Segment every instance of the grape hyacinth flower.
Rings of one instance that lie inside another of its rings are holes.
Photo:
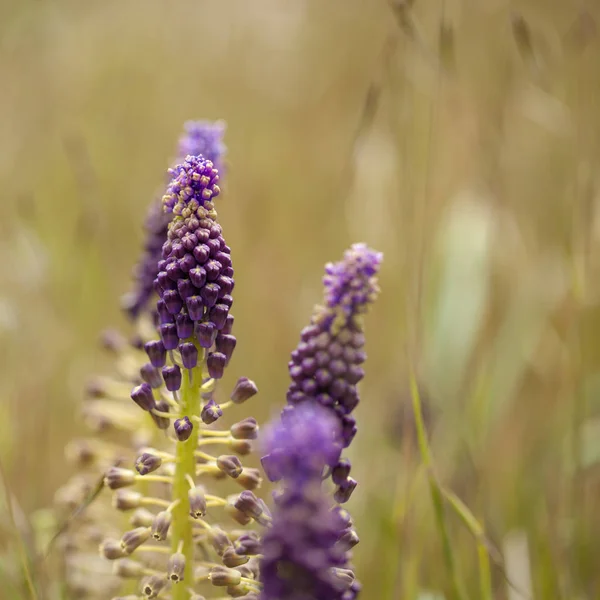
[[[340,262],[327,264],[324,279],[324,304],[315,308],[310,324],[302,330],[300,343],[292,353],[288,365],[292,382],[287,393],[288,406],[285,410],[292,411],[307,401],[314,401],[329,409],[339,419],[341,439],[344,447],[348,447],[356,433],[356,423],[352,413],[359,401],[357,385],[364,375],[361,365],[366,359],[364,349],[363,316],[378,295],[377,275],[383,254],[369,248],[364,244],[354,244],[345,254]],[[334,498],[341,503],[347,501],[356,486],[356,481],[350,477],[350,462],[346,459],[329,463],[332,479],[337,488]]]
[[[162,200],[152,202],[148,209],[145,225],[146,232],[143,253],[134,270],[135,287],[123,300],[124,307],[132,319],[137,318],[146,307],[153,295],[154,289],[154,281],[158,273],[157,266],[160,259],[163,245],[167,238],[168,225],[173,215],[163,210]],[[222,161],[227,149],[222,140],[226,126],[223,121],[212,122],[204,120],[188,121],[184,124],[185,132],[179,139],[178,150],[179,163],[188,155],[200,155],[214,163],[217,169],[221,171]]]
[[[292,411],[284,412],[280,423],[268,431],[265,440],[266,454],[262,461],[265,471],[272,480],[282,481],[282,488],[275,496],[271,527],[264,533],[262,541],[262,558],[260,564],[260,578],[263,585],[260,600],[351,600],[357,596],[359,585],[349,564],[351,547],[355,538],[350,518],[344,510],[332,505],[331,497],[322,488],[322,474],[326,466],[338,460],[341,451],[339,422],[332,413],[315,402],[305,402]]]
[[[258,436],[258,424],[249,416],[221,432],[210,427],[226,410],[246,402],[258,392],[255,383],[244,377],[238,380],[227,402],[219,404],[215,401],[215,386],[232,354],[236,340],[231,333],[233,317],[228,313],[232,303],[233,275],[229,247],[225,244],[212,200],[219,194],[219,175],[212,162],[199,156],[187,156],[183,162],[170,170],[172,179],[163,198],[163,208],[172,215],[155,282],[158,294],[156,326],[161,337],[142,344],[149,361],[140,369],[143,381],[131,390],[132,404],[150,416],[168,434],[169,448],[141,448],[134,468],[113,467],[105,473],[105,484],[114,491],[114,506],[118,509],[144,515],[131,523],[135,527],[117,539],[106,539],[101,549],[106,559],[117,560],[115,569],[123,576],[141,579],[143,595],[157,597],[168,590],[173,600],[187,600],[205,584],[225,588],[232,597],[258,593],[256,564],[257,543],[249,531],[226,529],[214,511],[224,511],[241,526],[254,521],[267,525],[270,518],[267,506],[253,494],[263,481],[258,469],[244,467],[239,457],[251,451],[251,441]],[[211,493],[208,484],[211,478],[227,478],[245,491],[226,498]],[[170,554],[166,564],[155,560],[151,567],[146,556]],[[215,455],[209,453],[210,448],[221,446],[226,451]],[[155,543],[168,541],[168,547]]]

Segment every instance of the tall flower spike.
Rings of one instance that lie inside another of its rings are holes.
[[[152,572],[151,582],[142,583],[142,593],[160,595],[169,588],[172,600],[188,600],[196,585],[211,584],[219,596],[218,587],[225,586],[232,597],[255,594],[261,589],[250,566],[250,552],[256,554],[257,546],[244,542],[246,533],[214,525],[218,520],[216,512],[224,509],[238,524],[248,524],[252,519],[264,524],[270,521],[268,510],[254,492],[262,483],[259,470],[244,467],[236,455],[246,454],[252,449],[249,440],[257,437],[258,427],[254,419],[246,417],[223,432],[210,427],[226,410],[244,402],[257,392],[256,384],[245,378],[239,379],[228,401],[220,405],[216,401],[215,387],[235,348],[235,338],[231,333],[233,318],[228,312],[232,304],[233,276],[229,247],[225,244],[213,202],[219,191],[219,175],[212,162],[200,156],[191,156],[169,171],[172,177],[162,201],[165,212],[173,215],[161,253],[155,285],[159,298],[157,302],[158,330],[162,339],[147,342],[144,347],[150,361],[143,370],[147,380],[133,389],[131,399],[143,410],[149,412],[160,427],[165,421],[172,448],[170,452],[144,449],[135,463],[137,471],[113,469],[107,473],[106,483],[115,490],[115,506],[122,510],[137,510],[154,505],[162,510],[149,522],[142,522],[121,538],[121,548],[128,556],[134,552],[136,562],[143,562],[148,554],[164,553],[167,548],[156,549],[155,542],[168,541],[170,558],[159,567],[142,568],[143,575]],[[238,496],[225,498],[210,493],[209,478],[224,479],[244,490]],[[162,493],[154,496],[131,488],[139,483],[162,486]],[[107,559],[115,558],[115,545],[108,545]],[[253,509],[250,519],[237,507]],[[215,446],[223,447],[214,456],[208,452]]]
[[[263,588],[260,600],[350,600],[355,597],[358,585],[348,564],[350,557],[347,540],[350,523],[344,512],[332,506],[332,501],[322,488],[322,471],[329,462],[339,456],[339,422],[329,411],[314,403],[307,402],[285,416],[280,423],[268,431],[265,445],[266,455],[263,461],[266,471],[274,478],[282,481],[282,490],[276,495],[271,527],[263,534],[260,576]]]
[[[346,251],[341,262],[327,264],[324,279],[324,304],[315,308],[310,325],[302,330],[300,343],[292,353],[288,366],[292,382],[287,392],[288,412],[308,400],[315,401],[333,412],[339,420],[343,447],[349,446],[356,432],[356,422],[351,413],[359,402],[357,385],[365,373],[361,366],[366,358],[364,351],[363,316],[378,295],[377,277],[382,255],[363,244],[356,244]],[[350,476],[350,462],[345,460],[331,464],[333,482],[338,486],[335,497],[338,502],[346,502],[357,483]]]
[[[123,300],[124,307],[132,318],[137,318],[149,303],[154,291],[154,281],[158,273],[158,263],[161,258],[161,252],[163,245],[167,238],[168,225],[173,215],[163,211],[162,200],[152,202],[148,209],[145,226],[146,233],[143,253],[134,271],[134,288]],[[221,167],[226,148],[223,142],[223,136],[225,129],[224,121],[211,122],[202,120],[185,122],[185,133],[179,138],[178,155],[178,161],[182,161],[187,155],[201,155],[215,164],[217,168]]]

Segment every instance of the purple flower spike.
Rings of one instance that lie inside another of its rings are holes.
[[[160,286],[165,282],[157,278],[163,245],[167,239],[168,228],[173,215],[163,210],[162,201],[155,201],[150,205],[145,223],[146,235],[144,250],[134,272],[135,283],[134,288],[123,300],[124,308],[134,320],[146,307],[153,293],[155,279]],[[207,121],[187,121],[185,125],[185,133],[179,140],[178,156],[180,161],[189,155],[197,156],[202,155],[207,161],[211,161],[217,169],[222,171],[223,159],[226,150],[223,139],[226,124],[222,121],[213,122]],[[184,258],[179,266],[185,272],[194,265],[190,263],[190,259]],[[185,299],[185,289],[181,296]]]
[[[364,350],[363,316],[378,295],[377,275],[383,255],[362,244],[356,244],[346,251],[341,262],[327,264],[324,280],[324,305],[316,307],[309,325],[302,330],[300,342],[292,354],[288,364],[291,381],[287,394],[288,410],[298,408],[310,400],[328,409],[338,420],[340,441],[344,448],[349,446],[357,432],[356,421],[351,414],[359,402],[357,384],[364,375],[362,365],[366,358]],[[352,490],[344,471],[350,469],[349,460],[339,464],[333,474],[339,489],[336,497],[345,502]]]
[[[348,566],[348,552],[356,536],[351,528],[351,522],[345,511],[332,507],[332,501],[322,488],[322,474],[326,465],[337,464],[340,452],[338,420],[326,409],[313,402],[307,402],[292,410],[284,411],[281,422],[269,428],[263,442],[268,454],[261,460],[269,479],[282,480],[283,488],[276,496],[272,517],[272,525],[263,535],[260,579],[263,585],[261,599],[300,598],[314,600],[344,600],[355,597],[349,594],[354,580],[354,574]]]

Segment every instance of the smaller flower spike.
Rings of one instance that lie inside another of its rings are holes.
[[[187,121],[184,125],[185,133],[179,138],[178,156],[183,157],[190,155],[201,155],[205,158],[213,162],[221,172],[223,167],[222,161],[226,152],[226,147],[223,142],[223,138],[226,126],[224,121],[220,121],[212,122],[204,120],[198,120],[196,121]]]
[[[344,447],[349,446],[357,431],[356,422],[351,414],[359,402],[357,385],[364,375],[362,365],[366,358],[364,350],[363,316],[378,295],[377,275],[381,261],[382,255],[363,244],[356,244],[344,253],[342,261],[327,264],[324,279],[324,305],[316,307],[310,324],[302,330],[300,343],[292,353],[288,366],[292,382],[287,392],[288,412],[308,401],[316,402],[336,415],[339,423],[341,440]],[[335,468],[335,482],[339,487],[336,497],[343,501],[348,499],[356,483],[348,477],[351,465],[347,461]],[[337,464],[330,464],[333,469]]]

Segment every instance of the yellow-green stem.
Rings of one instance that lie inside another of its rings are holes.
[[[441,537],[444,558],[451,581],[450,600],[464,600],[464,595],[462,591],[456,567],[446,523],[442,491],[433,471],[433,465],[426,431],[423,418],[420,396],[413,369],[409,374],[412,404],[419,448],[422,460],[427,472],[431,496],[438,529]]]
[[[188,493],[190,486],[186,476],[195,478],[196,462],[195,455],[198,439],[198,427],[195,425],[189,438],[184,442],[177,442],[176,461],[176,467],[173,484],[173,500],[179,500],[178,505],[173,509],[172,538],[172,550],[174,554],[182,546],[181,552],[185,556],[186,564],[184,575],[184,581],[188,582],[193,581],[193,551],[192,528],[189,522],[189,506]],[[181,402],[180,415],[190,418],[200,414],[201,402],[200,385],[202,381],[202,371],[200,366],[194,370],[194,374],[191,384],[188,377],[183,377],[180,393]],[[172,600],[187,600],[189,596],[188,591],[184,585],[172,585]]]

